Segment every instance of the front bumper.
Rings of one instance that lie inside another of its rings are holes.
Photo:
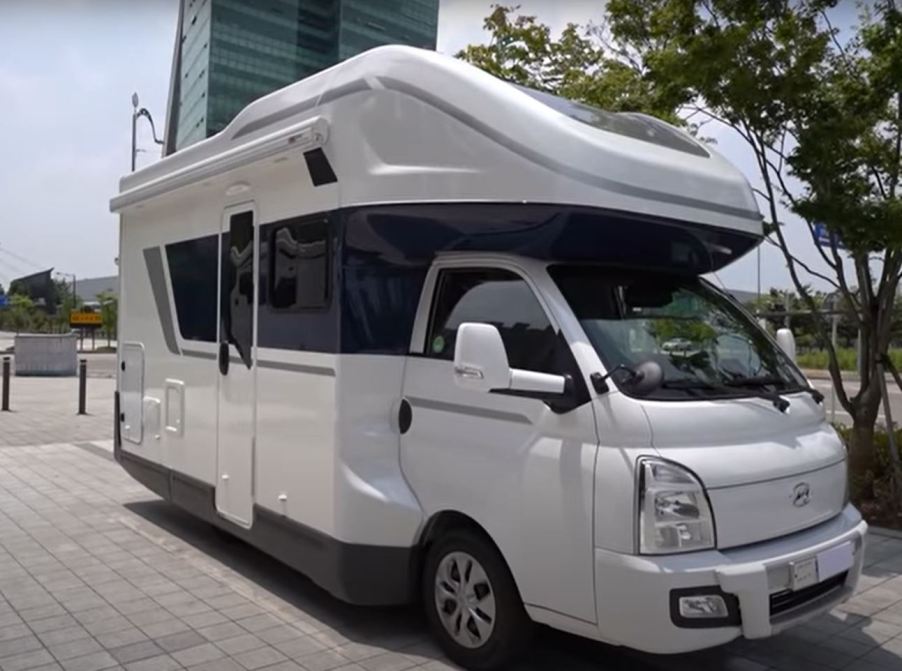
[[[636,556],[595,549],[595,562],[599,637],[605,641],[655,653],[677,653],[701,649],[726,643],[742,635],[748,638],[767,637],[825,612],[848,598],[856,587],[862,568],[867,525],[850,504],[834,519],[807,530],[777,539],[723,551],[714,550],[667,556]],[[853,543],[853,564],[835,589],[797,604],[792,609],[771,615],[771,595],[785,592],[789,587],[790,562],[803,560],[848,541]],[[695,587],[716,587],[739,600],[740,625],[708,628],[685,628],[674,625],[669,602],[671,590]]]

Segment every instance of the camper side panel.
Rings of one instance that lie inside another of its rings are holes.
[[[140,442],[129,440],[124,430],[122,450],[208,483],[215,482],[217,384],[215,360],[189,355],[192,347],[195,352],[215,347],[216,327],[216,267],[219,219],[214,206],[189,193],[122,214],[120,271],[121,277],[120,324],[120,343],[140,345],[144,352],[143,395],[144,416]],[[176,260],[173,248],[184,241],[204,239],[211,247],[205,264],[196,265],[188,276],[183,267],[177,266],[174,284],[170,262]],[[179,324],[174,290],[182,290],[189,284],[195,305],[212,302],[212,310],[196,312],[193,324]],[[120,367],[119,391],[129,386],[131,372]],[[203,343],[204,331],[209,342]]]

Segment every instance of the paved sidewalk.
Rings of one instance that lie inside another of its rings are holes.
[[[10,381],[10,402],[11,412],[0,412],[0,447],[111,438],[113,431],[113,396],[115,389],[115,380],[111,378],[88,378],[86,382],[86,408],[88,415],[78,416],[78,378],[12,377]]]
[[[298,574],[253,549],[218,532],[159,499],[131,479],[112,461],[110,440],[0,449],[0,671],[35,669],[98,670],[108,668],[141,671],[184,668],[206,670],[400,671],[411,668],[433,671],[451,668],[431,642],[417,608],[357,608],[338,602]],[[771,640],[739,642],[705,653],[667,657],[644,656],[543,629],[528,660],[517,668],[523,671],[579,670],[726,669],[748,671],[846,668],[861,671],[902,670],[902,540],[873,534],[869,541],[867,576],[854,600],[816,622]]]

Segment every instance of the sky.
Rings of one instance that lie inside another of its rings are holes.
[[[11,278],[50,267],[81,277],[116,274],[117,218],[108,211],[108,200],[118,191],[118,179],[129,170],[131,95],[135,91],[154,117],[159,135],[163,129],[177,14],[178,0],[0,0],[0,157],[0,233],[0,283],[6,286]],[[438,51],[452,55],[467,44],[488,41],[482,25],[492,0],[440,0]],[[585,24],[602,20],[604,0],[517,0],[521,13],[535,15],[557,33],[569,22]],[[754,180],[754,160],[739,139],[730,132],[706,126],[705,134],[716,137],[716,148]],[[720,272],[717,279],[730,288],[754,291],[758,285],[757,259],[754,253]],[[762,245],[762,287],[790,287],[790,281],[779,251],[766,244]],[[802,258],[819,268],[819,259],[803,226],[797,221],[787,226],[787,234]],[[139,167],[160,158],[146,123],[139,123]],[[841,25],[854,23],[854,4],[840,1]]]

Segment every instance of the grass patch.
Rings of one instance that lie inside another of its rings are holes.
[[[827,370],[829,360],[827,352],[822,350],[814,350],[807,352],[799,353],[797,359],[799,366],[803,368],[817,370]],[[838,348],[837,355],[840,366],[843,371],[856,371],[856,352],[854,348]],[[902,370],[902,349],[892,349],[889,353],[891,359],[898,370]]]

